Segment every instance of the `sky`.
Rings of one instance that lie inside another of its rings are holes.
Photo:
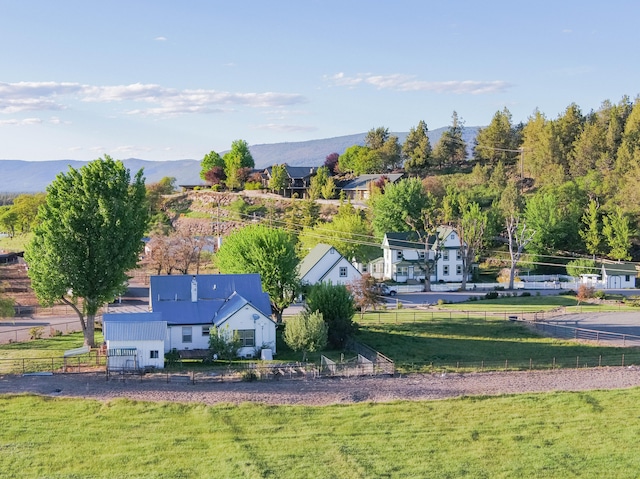
[[[251,145],[312,140],[360,133],[382,126],[393,132],[406,132],[423,119],[431,130],[450,125],[455,110],[467,126],[486,126],[496,112],[508,107],[514,123],[523,122],[538,108],[549,119],[556,118],[573,102],[585,113],[599,108],[604,99],[617,103],[627,94],[633,100],[640,92],[640,64],[636,57],[640,2],[617,0],[459,1],[403,0],[207,0],[174,1],[156,0],[0,0],[0,160],[95,159],[107,154],[117,159],[136,158],[151,160],[200,159],[210,151],[227,151],[234,140],[243,139]]]

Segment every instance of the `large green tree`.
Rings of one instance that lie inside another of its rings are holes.
[[[466,289],[467,278],[470,272],[472,264],[476,261],[479,254],[486,241],[485,234],[487,223],[487,213],[482,211],[477,203],[466,203],[461,210],[461,215],[456,224],[456,228],[460,241],[463,277],[461,287],[462,291]]]
[[[297,270],[299,261],[295,249],[295,243],[290,234],[283,230],[272,228],[262,225],[249,225],[232,233],[226,237],[216,256],[216,264],[222,273],[236,274],[247,273],[257,273],[261,275],[263,288],[269,295],[273,312],[278,322],[282,322],[282,311],[293,302],[300,290]]]
[[[135,267],[143,246],[142,239],[148,221],[148,207],[146,203],[143,170],[138,171],[132,181],[129,170],[122,163],[105,156],[86,165],[78,170],[70,168],[68,172],[59,174],[47,189],[46,202],[40,209],[32,241],[27,246],[25,255],[33,288],[41,304],[49,306],[59,301],[66,303],[75,310],[79,317],[84,334],[84,341],[87,346],[95,347],[94,330],[96,313],[103,304],[112,300],[123,291],[127,280],[126,272]]]
[[[222,157],[216,152],[212,150],[212,151],[205,155],[201,161],[201,165],[200,178],[206,181],[207,179],[207,173],[215,167],[225,168],[225,163]]]
[[[334,285],[330,283],[320,283],[311,287],[306,297],[306,303],[305,310],[310,313],[317,312],[321,313],[324,320],[327,324],[328,328],[328,341],[331,346],[335,348],[343,348],[356,331],[358,327],[353,322],[353,317],[355,313],[355,309],[352,296],[345,285]]]
[[[609,256],[616,260],[630,260],[631,256],[629,252],[631,245],[632,230],[628,219],[625,215],[621,208],[617,206],[615,209],[603,218],[603,234],[610,249]]]
[[[413,225],[420,224],[423,219],[423,210],[429,206],[432,201],[424,189],[422,182],[417,178],[401,179],[395,184],[386,185],[384,193],[374,195],[370,201],[373,216],[372,223],[374,232],[377,237],[382,238],[386,232],[398,232],[414,230]]]
[[[238,174],[245,168],[254,168],[255,164],[254,160],[250,152],[248,144],[245,140],[234,140],[232,143],[231,150],[223,155],[224,168],[227,178],[226,182],[228,189],[236,189],[240,187],[242,182]]]

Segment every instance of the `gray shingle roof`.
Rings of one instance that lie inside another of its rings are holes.
[[[319,243],[310,251],[300,263],[299,268],[299,278],[301,279],[305,277],[313,268],[333,247],[329,245],[323,243]],[[336,251],[336,260],[333,264],[341,259],[341,255]]]
[[[368,187],[368,183],[379,180],[383,176],[387,178],[388,182],[394,183],[404,176],[401,172],[397,174],[369,174],[361,175],[354,179],[349,181],[342,185],[341,189],[349,191],[352,190],[366,190]]]
[[[161,341],[165,339],[167,330],[167,322],[160,319],[162,314],[156,313],[109,313],[103,315],[103,329],[104,339],[109,341],[126,340],[154,340]]]

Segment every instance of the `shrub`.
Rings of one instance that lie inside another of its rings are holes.
[[[606,299],[606,294],[604,291],[600,290],[593,292],[593,297],[598,299],[602,299],[602,300]]]
[[[500,296],[499,295],[497,291],[491,291],[485,294],[485,299],[496,299]]]
[[[30,339],[34,340],[37,339],[41,339],[44,333],[44,328],[42,327],[33,327],[29,329],[29,331]]]
[[[595,287],[584,284],[581,284],[578,288],[576,295],[576,297],[579,303],[593,298],[595,297]]]
[[[259,182],[250,181],[246,182],[244,186],[246,190],[259,190],[263,187],[262,186],[260,182]]]
[[[59,337],[63,335],[62,331],[60,330],[54,330],[52,336],[55,337]]]
[[[522,292],[521,296],[524,297],[530,297],[531,295],[531,293],[529,292],[524,291],[526,292]]]

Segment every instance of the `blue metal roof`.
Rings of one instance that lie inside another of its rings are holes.
[[[169,324],[210,324],[223,307],[227,310],[238,301],[237,297],[232,304],[227,304],[233,296],[240,296],[244,302],[241,307],[246,303],[250,303],[267,317],[271,317],[271,308],[268,294],[262,291],[261,279],[259,274],[231,274],[227,275],[182,275],[150,276],[150,293],[152,310],[156,313],[162,313],[162,317]],[[197,283],[197,301],[193,303],[191,295],[191,284],[194,277]]]

